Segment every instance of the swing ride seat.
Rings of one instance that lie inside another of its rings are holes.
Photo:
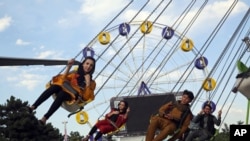
[[[110,120],[108,120],[113,127],[115,127],[115,129],[114,130],[107,133],[106,134],[107,136],[111,136],[116,134],[119,133],[122,129],[123,128],[125,127],[126,123],[123,123],[120,127],[116,126],[114,122]],[[98,121],[100,120],[99,118]]]
[[[123,124],[119,127],[117,127],[114,123],[110,123],[115,127],[116,127],[116,129],[105,134],[107,136],[105,138],[108,140],[112,140],[112,136],[120,132],[122,128],[124,128],[126,124],[126,123]],[[90,136],[89,140],[92,141],[94,141],[94,139],[93,135],[91,136]],[[96,141],[102,141],[102,139],[104,136],[101,137],[101,138]],[[86,119],[83,120],[88,121]],[[87,123],[86,121],[85,123]],[[99,119],[98,120],[99,122]]]
[[[121,129],[125,127],[126,124],[124,123],[123,125],[115,130],[108,133],[106,133],[106,136],[107,140],[112,140],[112,136],[118,134],[121,130]]]
[[[69,112],[74,112],[81,108],[82,107],[83,107],[87,104],[93,100],[84,101],[82,100],[78,100],[81,98],[77,98],[79,99],[73,103],[66,101],[63,102],[61,106],[63,108]],[[54,100],[56,98],[56,94],[54,94],[52,96]]]
[[[249,94],[250,88],[250,79],[249,75],[250,76],[249,74],[245,74],[245,75],[240,74],[235,78],[237,78],[236,81],[236,85],[233,90],[235,90],[232,92],[236,92],[238,91],[248,98],[249,100],[250,96]]]
[[[122,128],[124,128],[126,124],[125,122],[124,124],[123,124],[119,127],[115,127],[117,128],[113,131],[111,131],[105,134],[108,136],[111,136],[116,134],[120,132]]]
[[[237,62],[237,67],[240,73],[236,76],[236,79],[235,86],[232,91],[232,92],[236,93],[238,91],[248,98],[249,100],[250,98],[250,93],[249,95],[250,87],[250,70],[249,68],[245,66],[245,64],[240,61]]]
[[[70,92],[71,90],[71,93],[75,93],[74,94],[77,99],[74,102],[70,101],[64,101],[61,106],[63,108],[69,112],[73,113],[74,112],[75,112],[80,109],[84,109],[82,108],[87,104],[93,100],[90,99],[86,101],[84,101],[78,93],[73,89],[68,81],[66,81],[63,83],[63,87],[67,88]],[[51,86],[51,82],[48,82],[46,86],[47,88]],[[53,99],[56,99],[56,94],[55,92],[52,96]]]

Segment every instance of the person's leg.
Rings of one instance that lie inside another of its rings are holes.
[[[100,138],[101,138],[103,134],[99,131],[98,131],[94,139],[96,141]]]
[[[90,137],[91,136],[97,131],[97,126],[94,125],[91,129],[88,135],[86,135],[86,137],[81,141],[88,141],[88,140]]]
[[[190,132],[190,131],[189,127],[183,134],[180,140],[183,141],[185,141],[187,137]]]
[[[204,141],[211,138],[211,137],[208,132],[204,129],[200,131],[199,134],[199,138],[198,136],[197,141]]]
[[[88,135],[92,136],[97,130],[97,127],[95,126],[93,126]]]
[[[108,133],[116,130],[116,128],[107,121],[104,120],[101,125],[100,123],[98,127],[97,125],[98,130],[97,128],[97,133],[94,139],[94,141],[95,141],[99,140],[102,136],[103,134],[107,134]]]
[[[46,120],[49,119],[49,118],[61,105],[63,101],[70,100],[71,96],[70,98],[70,95],[65,92],[61,90],[61,91],[58,92],[56,98],[52,104],[48,111],[41,120],[42,122],[46,123]]]
[[[197,141],[203,141],[208,140],[212,137],[206,134],[204,134],[197,138]]]
[[[160,118],[161,117],[153,116],[155,117],[151,117],[149,125],[147,131],[146,136],[146,140],[144,141],[152,141],[154,139],[155,133],[158,128],[158,121]]]
[[[158,135],[152,140],[155,141],[161,141],[165,139],[166,138],[168,137],[166,136],[173,134],[176,128],[176,125],[170,121],[164,121],[166,122],[162,122],[161,125],[161,129],[162,129]]]
[[[190,130],[185,140],[186,141],[193,141],[199,134],[198,135],[199,130]]]
[[[30,108],[31,112],[35,109],[42,103],[46,100],[53,94],[60,91],[61,89],[61,87],[57,85],[52,85],[42,93]]]

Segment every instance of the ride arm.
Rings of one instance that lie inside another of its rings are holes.
[[[217,119],[214,115],[213,120],[215,125],[219,126],[221,123],[221,113],[222,115],[221,109],[218,113],[218,117]]]

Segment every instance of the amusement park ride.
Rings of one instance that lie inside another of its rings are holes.
[[[41,59],[24,58],[5,57],[1,57],[0,55],[0,66],[20,66],[39,65],[49,66],[54,65],[65,65],[67,62],[67,60],[57,60]],[[77,64],[80,62],[76,61],[75,64]]]
[[[246,124],[248,124],[249,117],[250,105],[250,91],[249,87],[250,81],[249,83],[250,78],[249,80],[250,72],[250,68],[248,67],[243,63],[239,60],[238,63],[237,67],[238,67],[240,73],[236,76],[237,80],[236,81],[235,87],[231,90],[235,93],[238,91],[246,97],[248,101],[247,111]],[[247,49],[250,49],[250,41],[249,37],[247,37],[243,39],[243,43],[244,41],[247,46]]]
[[[105,113],[109,107],[115,107],[118,101],[124,99],[128,101],[132,110],[130,120],[117,132],[111,135],[119,135],[121,139],[130,136],[143,136],[146,131],[150,115],[157,111],[160,105],[169,101],[176,101],[184,89],[189,89],[193,91],[195,95],[195,99],[192,104],[193,109],[205,103],[210,103],[214,112],[218,103],[222,102],[220,109],[223,109],[229,97],[230,91],[227,98],[222,101],[221,97],[223,92],[225,94],[225,89],[233,90],[236,94],[237,90],[250,100],[249,73],[248,67],[242,73],[234,86],[229,85],[229,81],[235,82],[235,77],[230,77],[238,74],[233,64],[239,60],[244,61],[246,57],[247,51],[250,47],[249,32],[243,36],[241,30],[246,31],[245,22],[249,24],[250,8],[238,26],[225,48],[216,51],[219,55],[210,54],[215,61],[209,65],[210,58],[208,56],[209,46],[237,3],[234,1],[208,38],[205,43],[197,46],[194,40],[186,36],[191,28],[199,17],[203,9],[206,7],[207,1],[200,3],[200,6],[196,13],[191,18],[188,14],[196,2],[192,1],[184,8],[174,23],[170,25],[158,23],[158,19],[165,13],[172,1],[168,3],[161,1],[153,8],[150,14],[142,21],[135,21],[136,17],[148,6],[149,2],[148,0],[129,21],[113,25],[117,19],[129,6],[133,4],[133,0],[130,1],[100,32],[95,38],[91,41],[76,55],[75,59],[81,62],[84,57],[89,56],[96,58],[97,63],[96,70],[94,79],[99,83],[95,92],[95,100],[85,105],[76,105],[77,103],[70,105],[64,105],[63,108],[72,113],[76,112],[76,119],[79,124],[83,125],[90,122],[86,108],[90,114],[96,114],[91,109]],[[0,57],[0,66],[29,65],[66,65],[67,60],[52,60],[30,59]],[[234,47],[233,43],[238,42],[237,38],[244,38],[239,48]],[[96,101],[107,101],[107,107],[102,106]],[[226,57],[232,56],[230,51],[236,52],[232,60]],[[148,109],[147,114],[145,111],[137,112],[141,109]],[[249,112],[250,102],[249,103],[247,112]],[[97,105],[92,108],[90,104]],[[223,110],[229,111],[230,107]],[[248,113],[246,122],[248,124]],[[140,115],[145,115],[139,119]],[[84,111],[81,110],[85,106]],[[230,73],[230,76],[225,75]],[[245,61],[246,64],[250,62]]]

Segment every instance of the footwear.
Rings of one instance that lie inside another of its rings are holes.
[[[238,89],[239,88],[235,87],[232,89],[232,92],[237,93]]]
[[[33,109],[28,106],[27,105],[26,110],[29,111],[27,112],[31,114],[33,111]]]
[[[46,123],[41,120],[38,120],[39,124],[41,125],[45,125]]]
[[[88,141],[90,137],[88,134],[85,138],[84,137],[82,141]]]

